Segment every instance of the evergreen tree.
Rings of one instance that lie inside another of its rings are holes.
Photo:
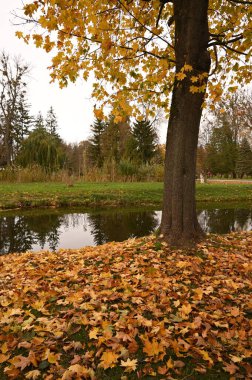
[[[35,129],[42,129],[46,130],[45,128],[45,124],[43,116],[41,112],[40,111],[35,119],[34,126]]]
[[[252,173],[252,151],[247,139],[245,138],[244,138],[241,143],[238,149],[238,154],[236,166],[237,171],[238,175],[242,178],[245,175],[251,175]]]
[[[131,144],[132,144],[132,148],[133,158],[140,162],[145,164],[150,162],[155,155],[157,151],[157,142],[158,138],[155,130],[151,123],[147,119],[139,121],[136,121],[133,126],[132,133],[133,140]]]
[[[48,110],[45,122],[45,126],[47,131],[52,135],[58,136],[57,129],[58,131],[58,123],[56,115],[52,106]]]
[[[102,151],[102,136],[104,132],[106,125],[105,123],[97,118],[94,123],[91,127],[91,130],[92,136],[89,141],[91,145],[89,149],[93,164],[97,166],[98,167],[102,167],[104,159]]]

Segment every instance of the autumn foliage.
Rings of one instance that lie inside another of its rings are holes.
[[[19,38],[23,38],[26,43],[34,43],[36,47],[52,53],[51,76],[53,81],[58,81],[61,87],[66,86],[70,81],[74,82],[80,74],[86,81],[92,71],[95,78],[93,89],[93,97],[97,100],[95,112],[98,119],[103,117],[102,105],[107,104],[113,105],[113,111],[119,120],[122,113],[136,116],[139,112],[139,107],[133,104],[150,104],[150,115],[155,115],[154,110],[160,107],[169,110],[169,96],[173,87],[175,76],[178,81],[182,82],[189,76],[191,85],[190,89],[191,93],[205,92],[206,88],[205,80],[208,73],[198,74],[193,72],[194,68],[187,62],[176,72],[175,67],[178,63],[175,54],[175,29],[173,1],[147,0],[128,1],[124,0],[61,0],[33,1],[29,0],[24,5],[22,18],[26,20],[29,27],[26,34],[24,28],[16,33]],[[212,102],[219,100],[224,86],[229,86],[229,91],[235,91],[237,83],[249,83],[251,79],[251,19],[252,9],[250,1],[236,0],[210,0],[208,9],[209,35],[208,49],[211,55],[212,63],[211,75],[209,79],[208,91]],[[37,28],[30,29],[31,21]]]
[[[250,278],[252,233],[237,233],[221,237],[212,236],[193,251],[173,251],[153,237],[117,243],[110,243],[100,247],[75,250],[61,250],[57,252],[46,252],[14,254],[0,258],[0,379],[125,379],[241,379],[247,379],[251,372],[249,342],[251,335],[251,282]]]

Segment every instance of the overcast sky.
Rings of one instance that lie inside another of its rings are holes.
[[[88,83],[80,79],[75,84],[71,84],[66,88],[60,89],[57,83],[53,84],[49,84],[50,80],[49,71],[47,68],[50,64],[50,55],[41,49],[37,49],[33,44],[27,45],[15,36],[15,30],[22,30],[22,26],[13,26],[14,18],[10,13],[16,10],[22,8],[22,0],[0,0],[0,51],[4,50],[7,53],[12,56],[21,56],[24,61],[30,64],[31,70],[29,81],[29,88],[28,98],[31,105],[31,110],[33,115],[37,115],[40,110],[45,117],[50,106],[53,106],[57,116],[60,129],[59,133],[64,140],[68,142],[78,142],[87,139],[90,135],[90,126],[94,120],[93,109],[93,102],[90,96],[92,88],[91,81]],[[166,126],[162,125],[159,131],[161,138],[161,142],[165,141]]]
[[[47,68],[50,64],[50,57],[44,50],[35,48],[32,44],[27,45],[15,36],[15,32],[18,28],[21,31],[22,27],[12,26],[14,19],[10,12],[18,8],[21,8],[22,4],[21,0],[0,0],[0,49],[12,56],[21,56],[23,60],[30,64],[31,70],[29,81],[29,101],[32,107],[31,111],[35,116],[40,110],[45,117],[50,106],[53,106],[57,115],[60,129],[59,132],[62,138],[68,142],[78,142],[87,139],[89,135],[90,126],[93,121],[93,111],[92,101],[90,95],[92,87],[90,83],[87,83],[80,79],[76,84],[70,84],[66,89],[60,89],[57,83],[53,84],[49,84],[50,80],[49,71]]]

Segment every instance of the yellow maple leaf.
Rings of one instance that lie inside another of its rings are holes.
[[[33,380],[36,380],[41,374],[39,370],[34,370],[30,371],[25,374],[25,378],[31,380],[29,379]]]
[[[203,296],[203,290],[201,288],[197,288],[195,289],[194,290],[195,294],[194,299],[199,300],[201,300]]]
[[[99,367],[101,367],[105,369],[114,367],[117,360],[119,356],[112,351],[106,351],[102,354],[101,359],[101,361],[99,365]]]
[[[15,34],[20,40],[23,36],[23,33],[20,31],[16,31]]]
[[[144,352],[149,356],[154,356],[159,354],[162,352],[164,352],[164,346],[160,343],[155,339],[155,338],[151,341],[147,339],[144,339],[144,345],[143,352]]]
[[[79,364],[73,364],[75,365],[71,365],[64,373],[62,377],[62,380],[72,380],[74,375],[77,375],[79,379],[80,378],[87,378],[89,371],[86,367],[82,366]]]
[[[180,72],[176,74],[176,76],[177,80],[182,81],[186,76],[186,74],[182,72]]]
[[[44,356],[43,357],[44,360],[48,360],[49,363],[53,364],[57,363],[57,362],[59,359],[61,355],[60,353],[55,353],[50,351],[50,349],[47,349],[45,352]]]
[[[185,64],[183,68],[183,71],[192,71],[193,69],[194,68],[190,65],[189,64]]]
[[[190,80],[191,80],[192,83],[194,83],[198,82],[199,78],[196,76],[191,76]]]
[[[9,351],[8,350],[7,342],[6,342],[4,343],[3,343],[0,349],[2,353],[3,354],[4,354]]]
[[[202,350],[198,349],[197,352],[201,355],[204,360],[209,362],[210,365],[214,364],[213,363],[213,361],[209,355],[207,351]]]
[[[192,309],[191,305],[188,303],[184,303],[186,304],[183,304],[181,308],[180,307],[180,311],[183,312],[181,313],[187,315],[191,313]]]
[[[104,115],[102,110],[100,109],[96,109],[95,107],[94,111],[94,115],[95,113],[96,118],[100,120],[103,119]]]
[[[125,372],[128,372],[135,371],[137,367],[137,359],[130,360],[129,358],[125,361],[121,360],[121,364],[120,364],[121,366],[126,368]]]
[[[195,86],[190,86],[190,91],[191,93],[195,93],[199,92],[199,87]]]
[[[92,339],[98,339],[97,335],[99,331],[99,329],[95,327],[95,328],[92,329],[89,333],[89,338]]]
[[[166,365],[168,369],[172,369],[174,367],[174,363],[171,357],[170,357],[167,362]]]
[[[188,262],[186,261],[179,261],[176,263],[176,267],[183,268],[188,266]]]

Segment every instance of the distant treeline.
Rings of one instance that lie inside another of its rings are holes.
[[[40,112],[35,118],[30,112],[30,106],[27,96],[27,75],[30,69],[19,59],[13,60],[3,52],[0,57],[0,179],[8,181],[32,181],[55,180],[71,181],[76,178],[87,181],[114,181],[118,180],[139,181],[163,181],[165,147],[159,144],[155,124],[143,114],[141,119],[133,120],[129,117],[125,117],[124,121],[116,122],[112,114],[105,120],[96,119],[91,127],[91,134],[89,139],[76,144],[67,144],[60,138],[57,117],[51,106],[44,118]],[[235,94],[227,96],[225,100],[214,107],[203,124],[198,151],[197,164],[197,175],[212,176],[239,177],[252,176],[252,98],[251,93],[240,91]]]

